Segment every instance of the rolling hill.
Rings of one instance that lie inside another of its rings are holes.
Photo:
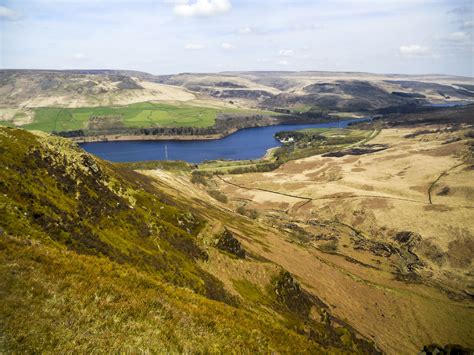
[[[62,71],[40,70],[0,70],[0,124],[53,131],[87,129],[89,119],[94,116],[104,117],[105,124],[111,126],[107,116],[121,117],[119,125],[142,127],[203,127],[199,114],[205,111],[220,112],[237,116],[248,113],[250,109],[263,114],[273,111],[289,114],[301,114],[307,112],[318,115],[329,113],[346,114],[370,114],[384,112],[410,111],[426,105],[468,103],[474,101],[473,78],[436,75],[413,76],[401,75],[383,75],[364,73],[302,72],[226,72],[210,74],[198,74],[154,75],[142,72],[111,70],[76,70]],[[157,104],[166,105],[177,108],[173,110],[154,107],[152,114],[146,106],[130,120],[130,112],[144,106]],[[191,114],[184,115],[179,110],[185,106]],[[204,126],[211,124],[216,119],[214,115]],[[153,117],[165,117],[164,121]],[[75,110],[79,111],[80,115],[74,115]]]

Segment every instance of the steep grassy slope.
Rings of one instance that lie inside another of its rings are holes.
[[[226,279],[206,264],[224,258],[230,264],[234,257],[218,251],[202,241],[214,238],[205,218],[190,205],[187,209],[160,190],[149,178],[121,167],[97,160],[68,141],[47,135],[9,128],[0,128],[0,265],[0,351],[32,352],[47,351],[174,351],[319,352],[375,352],[374,346],[356,337],[354,331],[340,323],[334,324],[319,301],[305,291],[291,275],[275,265],[251,255],[255,267],[266,270],[266,280],[254,285],[244,278],[235,281],[241,292],[235,295],[220,278]]]

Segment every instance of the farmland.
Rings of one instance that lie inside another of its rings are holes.
[[[87,107],[75,108],[43,107],[34,109],[34,117],[33,122],[24,125],[23,128],[48,132],[55,132],[76,130],[88,128],[90,118],[95,116],[114,117],[119,118],[123,126],[129,128],[156,127],[192,127],[201,128],[213,126],[216,118],[219,113],[236,113],[261,112],[257,111],[234,109],[222,109],[189,105],[180,103],[175,104],[161,103],[145,102],[122,106]]]

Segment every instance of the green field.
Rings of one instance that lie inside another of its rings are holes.
[[[6,121],[0,121],[0,126],[13,127],[14,127],[14,124],[10,123],[12,122]]]
[[[200,107],[183,104],[169,104],[145,102],[122,106],[71,108],[36,108],[34,122],[23,126],[23,128],[51,132],[69,131],[73,130],[86,129],[90,116],[122,116],[123,126],[131,128],[156,127],[194,127],[199,128],[210,127],[214,125],[217,114],[222,112],[231,113],[242,113],[246,112],[263,113],[263,112],[235,109],[221,109],[205,107]]]

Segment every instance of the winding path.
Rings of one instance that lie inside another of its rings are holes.
[[[303,196],[289,194],[271,190],[261,188],[253,187],[248,187],[231,182],[224,179],[220,176],[216,175],[219,179],[225,183],[242,189],[249,190],[254,190],[266,192],[280,195],[293,198],[305,200],[307,201],[298,208],[300,208],[311,201],[321,200],[344,199],[369,198],[380,198],[385,199],[398,200],[415,203],[424,204],[426,205],[431,203],[422,201],[405,198],[379,195],[363,195],[341,196],[334,196],[320,197],[314,198]]]
[[[446,170],[441,173],[437,178],[437,179],[432,182],[428,190],[428,194],[429,204],[433,204],[432,201],[432,191],[435,186],[439,181],[442,177],[446,175],[451,171],[462,165],[467,164],[464,162],[457,164]]]

